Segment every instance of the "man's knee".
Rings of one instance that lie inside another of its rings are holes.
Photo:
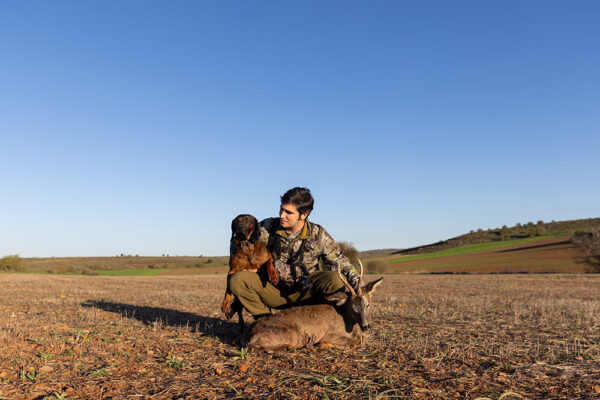
[[[325,294],[330,294],[338,291],[344,288],[344,284],[340,278],[337,271],[319,271],[314,274],[312,278],[318,292]]]
[[[260,280],[258,276],[255,272],[243,271],[238,271],[228,277],[228,282],[229,288],[233,294],[238,294],[245,290],[254,286],[256,280]]]
[[[345,286],[339,275],[340,274],[336,271],[327,271],[328,277],[330,284],[331,292],[335,292],[345,287]]]

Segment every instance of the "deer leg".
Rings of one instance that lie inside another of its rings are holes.
[[[319,341],[319,343],[328,344],[339,347],[355,348],[362,343],[362,339],[357,337],[353,334],[351,337],[332,334],[328,335]]]

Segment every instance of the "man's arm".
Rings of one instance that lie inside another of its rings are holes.
[[[340,268],[342,273],[350,284],[355,288],[358,287],[359,275],[355,268],[350,261],[342,252],[340,247],[324,228],[322,228],[321,237],[322,252],[321,255],[326,266],[331,270],[336,270]]]

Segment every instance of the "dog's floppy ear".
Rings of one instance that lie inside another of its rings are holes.
[[[252,216],[253,221],[254,225],[254,229],[251,236],[250,241],[253,243],[259,242],[258,241],[260,237],[260,229],[259,224],[256,218]]]
[[[239,229],[239,221],[240,215],[239,215],[233,219],[231,225],[232,235],[232,239],[234,238]]]

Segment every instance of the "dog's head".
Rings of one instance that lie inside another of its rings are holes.
[[[234,218],[232,222],[232,238],[239,242],[245,241],[249,241],[253,243],[257,242],[260,235],[260,231],[257,219],[253,216],[248,214],[242,214]]]

